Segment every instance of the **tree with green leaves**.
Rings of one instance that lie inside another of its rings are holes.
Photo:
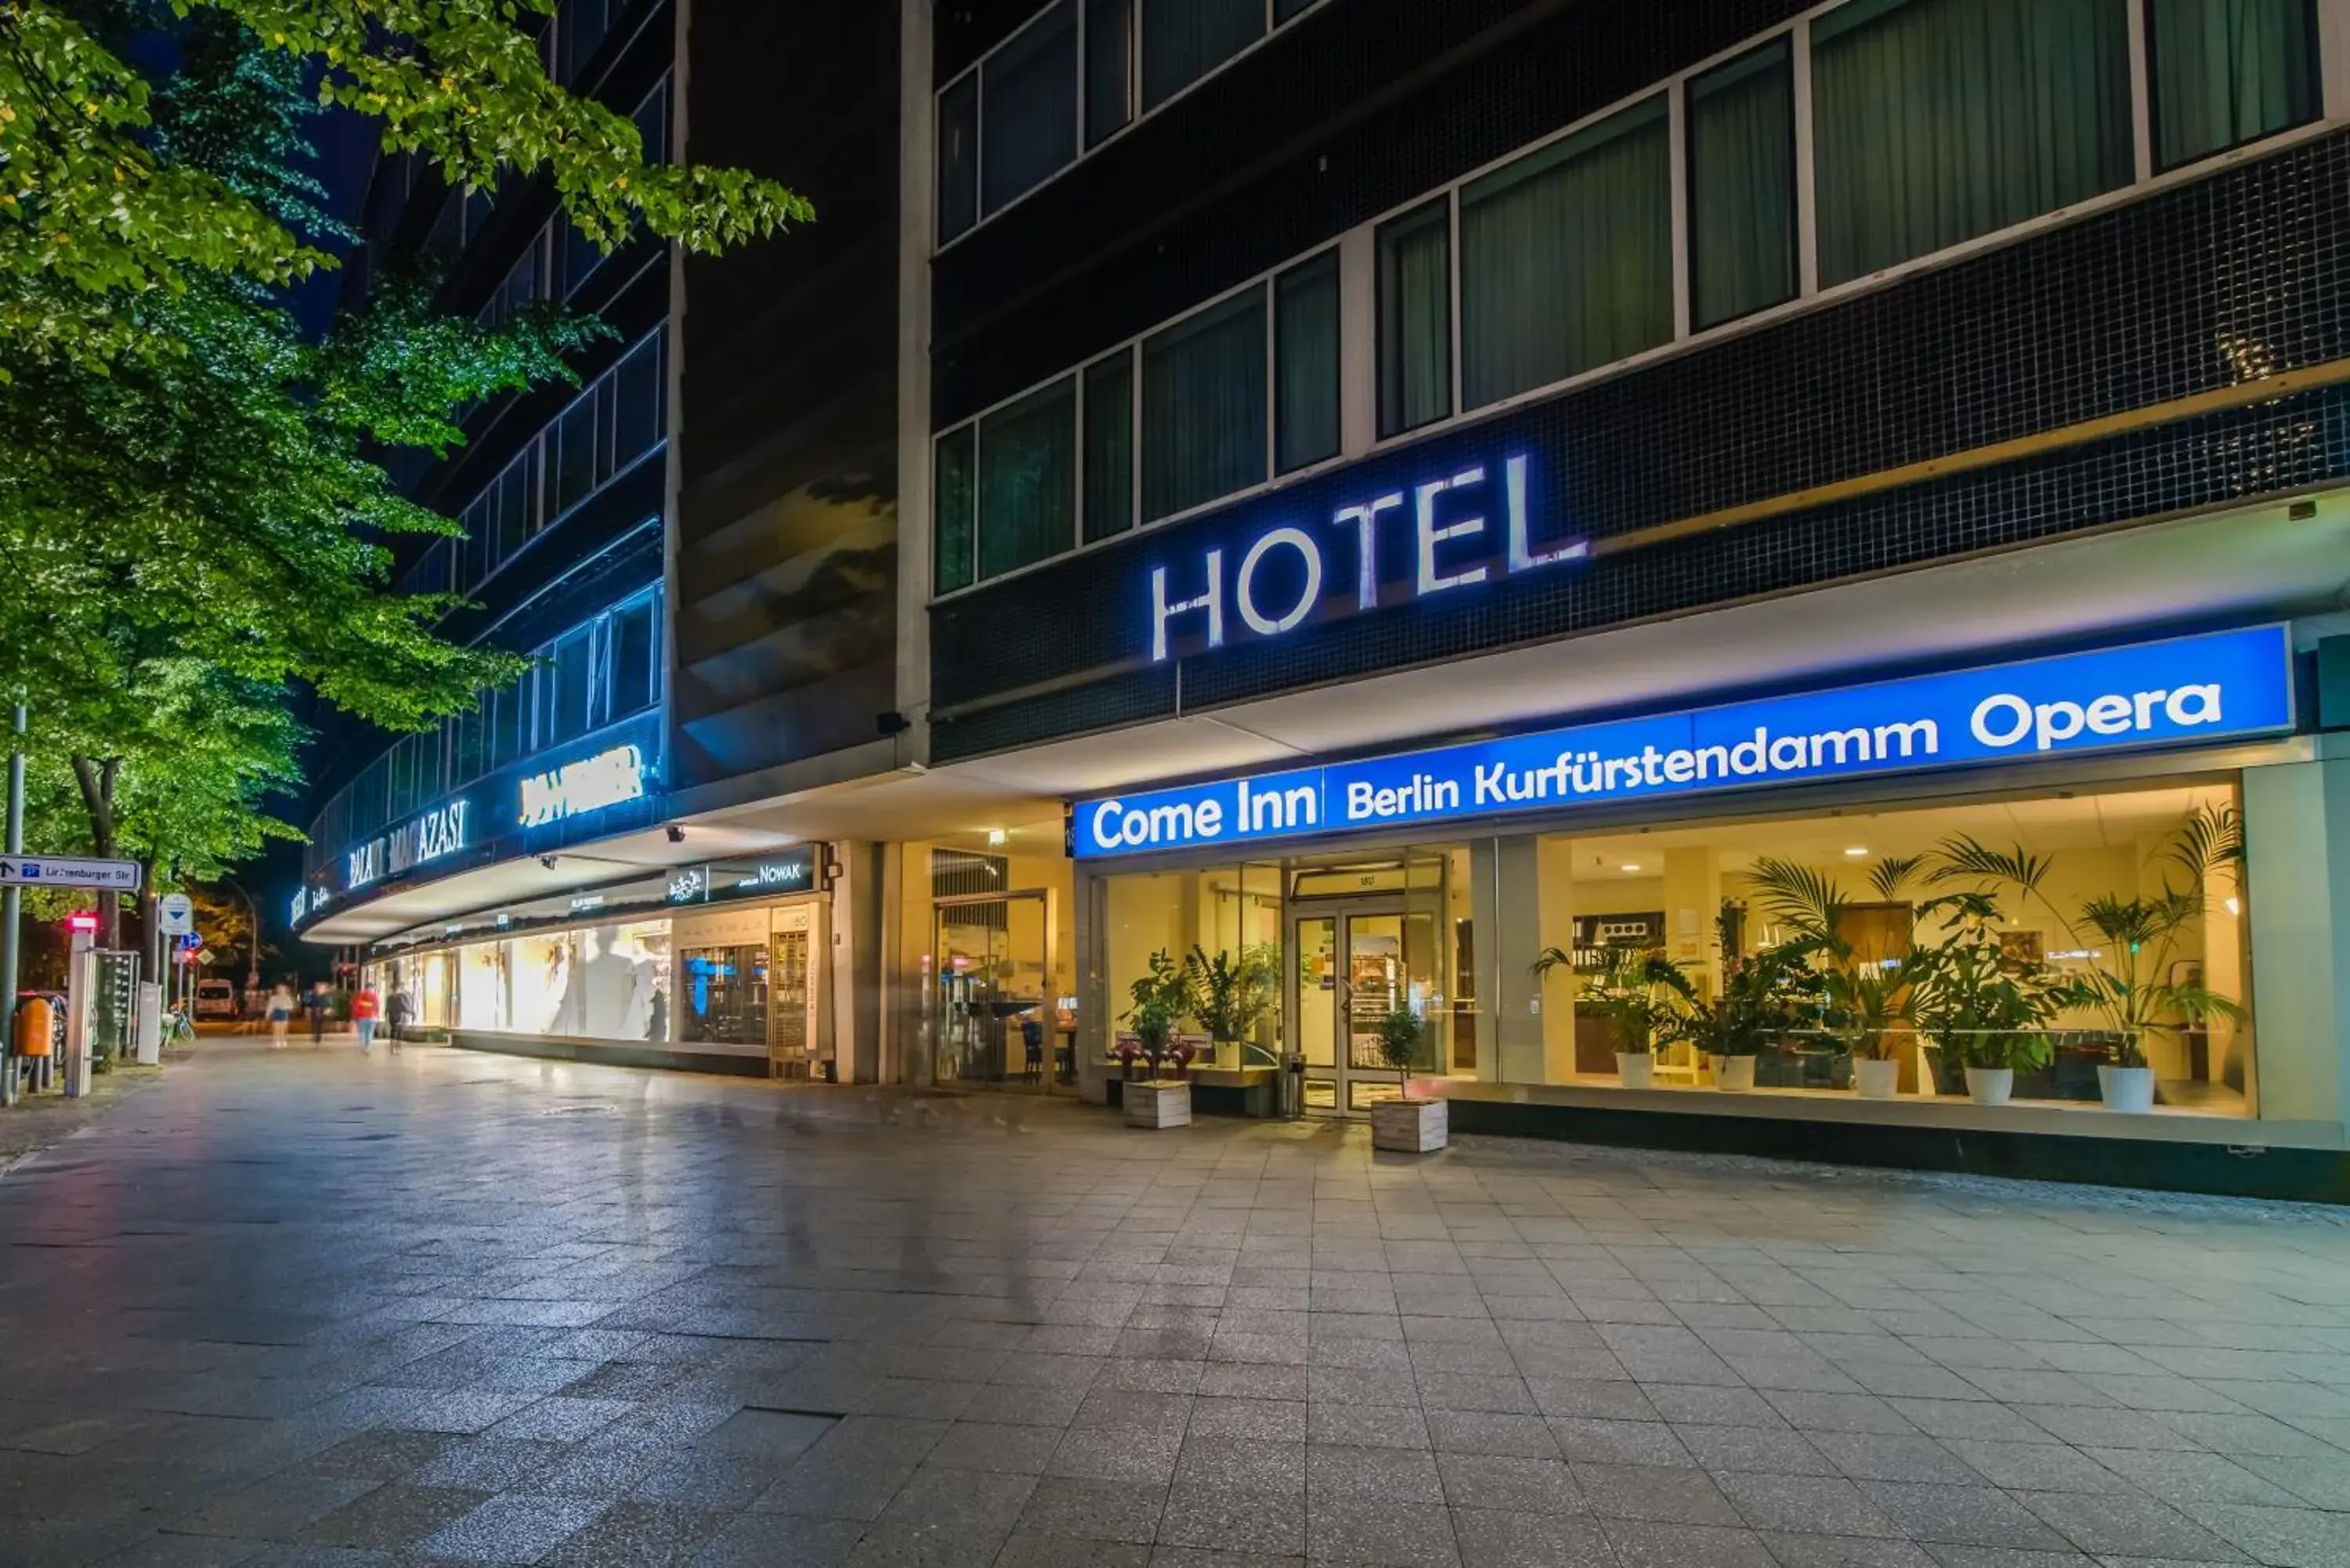
[[[403,537],[458,535],[459,525],[401,495],[377,460],[400,447],[444,456],[462,440],[461,410],[569,373],[566,358],[602,330],[549,309],[525,311],[494,329],[433,309],[432,279],[396,275],[317,342],[300,334],[278,291],[334,261],[326,247],[347,238],[306,172],[307,122],[323,103],[373,117],[388,151],[418,154],[457,190],[543,171],[579,229],[608,249],[639,225],[693,249],[714,249],[812,214],[790,191],[736,171],[648,166],[632,123],[549,82],[527,26],[552,0],[0,0],[0,700],[20,695],[32,709],[36,846],[139,856],[162,878],[203,875],[290,830],[265,815],[265,795],[298,784],[293,688],[390,730],[421,730],[520,672],[517,659],[449,643],[435,629],[456,600],[395,590],[392,547]],[[172,67],[148,64],[140,36],[161,33],[178,56]]]

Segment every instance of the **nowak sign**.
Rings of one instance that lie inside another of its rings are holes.
[[[2284,627],[2266,627],[1556,730],[1435,750],[1077,802],[1070,822],[1073,853],[1090,858],[1723,790],[2251,736],[2290,731],[2295,722],[2290,642]]]
[[[1529,459],[1513,454],[1494,466],[1472,462],[1455,472],[1429,475],[1408,488],[1356,499],[1335,508],[1319,532],[1288,521],[1263,530],[1241,546],[1205,548],[1193,562],[1150,567],[1151,658],[1163,662],[1189,645],[1213,649],[1243,637],[1276,637],[1333,610],[1369,610],[1473,587],[1491,578],[1589,558],[1588,540],[1536,541],[1533,535]],[[1385,541],[1399,535],[1409,547],[1410,573],[1401,585],[1382,585],[1379,567]]]

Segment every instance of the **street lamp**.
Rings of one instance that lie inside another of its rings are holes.
[[[247,906],[249,925],[247,948],[248,968],[246,985],[248,990],[258,986],[260,979],[258,964],[261,928],[256,903],[251,893],[234,879],[224,876],[218,880],[240,895]]]

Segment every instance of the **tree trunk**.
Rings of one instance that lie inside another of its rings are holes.
[[[105,860],[116,857],[116,826],[113,810],[113,796],[120,759],[98,760],[76,754],[70,761],[89,821],[93,856]],[[103,891],[99,898],[97,945],[112,950],[120,946],[120,902],[119,895]]]

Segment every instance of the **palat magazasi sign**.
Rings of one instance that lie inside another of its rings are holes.
[[[1459,746],[1076,802],[1070,818],[1072,853],[1094,858],[1752,787],[2255,736],[2290,731],[2296,720],[2287,628],[2272,626],[1544,732]]]

